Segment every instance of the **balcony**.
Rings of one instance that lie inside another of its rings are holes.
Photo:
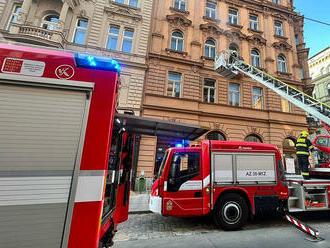
[[[55,47],[59,48],[63,48],[64,46],[65,41],[66,41],[63,33],[58,31],[45,29],[40,27],[32,26],[23,24],[13,23],[10,29],[10,31],[3,34],[6,38],[11,39],[18,41],[22,41],[33,44],[40,45]]]

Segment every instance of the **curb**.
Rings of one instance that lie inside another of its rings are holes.
[[[153,213],[149,210],[143,210],[141,211],[132,211],[128,213],[130,214],[146,214]]]

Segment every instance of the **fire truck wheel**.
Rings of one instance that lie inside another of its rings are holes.
[[[237,194],[233,193],[229,193],[221,197],[217,203],[215,207],[213,217],[216,225],[220,227],[225,230],[231,231],[232,230],[236,230],[242,228],[246,224],[248,217],[248,207],[246,202],[244,198]]]

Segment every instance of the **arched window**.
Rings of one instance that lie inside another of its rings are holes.
[[[213,131],[209,132],[206,136],[206,139],[210,140],[214,140],[225,141],[226,139],[224,134],[218,131]]]
[[[247,142],[252,142],[263,143],[262,139],[257,135],[253,134],[249,135],[243,140]]]
[[[239,48],[237,44],[233,43],[231,43],[229,47],[229,50],[236,51],[239,55]]]
[[[42,28],[50,30],[57,30],[58,27],[59,15],[53,14],[49,15],[46,15],[43,19],[42,24]]]
[[[183,35],[180,31],[176,31],[172,33],[171,42],[171,48],[172,50],[183,51],[184,36]]]
[[[278,71],[281,72],[282,72],[286,73],[287,71],[287,64],[286,59],[283,55],[279,55],[278,58]]]
[[[253,49],[252,51],[251,49],[251,64],[256,67],[261,67],[260,64],[260,54],[258,50],[257,49]]]
[[[211,58],[215,58],[215,43],[212,39],[208,39],[205,43],[205,56]]]

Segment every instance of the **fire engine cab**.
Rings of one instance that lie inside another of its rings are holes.
[[[282,158],[280,152],[276,146],[261,143],[230,141],[213,141],[205,140],[197,147],[169,148],[165,155],[157,177],[152,188],[149,205],[151,211],[167,216],[187,217],[192,216],[199,216],[211,214],[216,224],[226,230],[235,230],[244,226],[250,216],[265,212],[288,211],[292,212],[318,210],[329,210],[330,188],[330,180],[323,180],[319,179],[306,181],[299,177],[285,175],[282,163]]]

